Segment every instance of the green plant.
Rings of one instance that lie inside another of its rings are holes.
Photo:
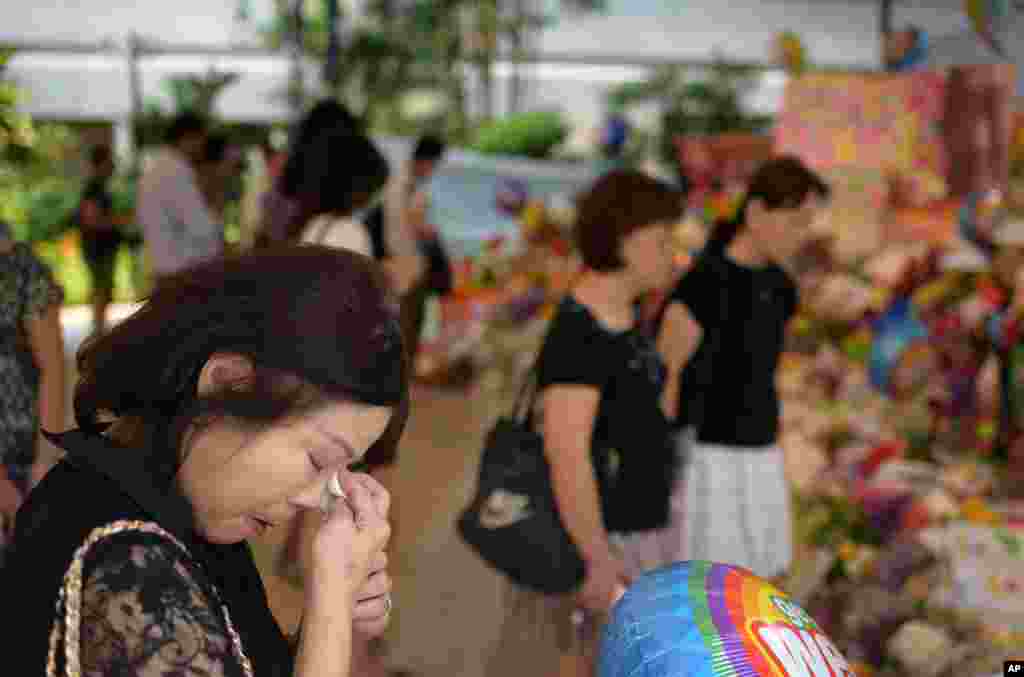
[[[58,237],[74,224],[72,217],[79,201],[81,186],[80,166],[78,162],[81,145],[76,133],[67,125],[45,124],[36,128],[31,146],[13,146],[8,148],[4,161],[0,163],[0,218],[10,223],[17,239],[32,242],[46,241]]]
[[[187,112],[194,112],[211,119],[215,116],[217,100],[224,90],[239,79],[239,74],[222,72],[211,67],[206,73],[200,76],[180,76],[167,78],[161,83],[174,104],[169,112],[158,98],[151,98],[145,101],[141,110],[134,120],[134,131],[139,147],[158,145],[162,143],[172,116]]]
[[[662,159],[674,164],[676,156],[674,138],[679,135],[714,135],[733,132],[759,132],[771,125],[772,117],[749,113],[743,101],[758,83],[761,70],[751,67],[731,64],[716,56],[704,80],[692,80],[689,68],[676,66],[661,67],[647,81],[627,83],[613,89],[609,94],[607,102],[611,110],[622,110],[636,103],[658,101],[662,107],[662,127],[663,135],[658,144]]]
[[[10,50],[0,51],[0,152],[3,156],[0,161],[7,159],[33,144],[34,138],[34,132],[31,117],[17,110],[17,105],[20,101],[22,94],[21,90],[14,84],[3,79],[8,63],[14,52]]]
[[[216,100],[226,88],[238,81],[240,77],[239,73],[221,72],[211,67],[205,74],[198,76],[191,75],[169,78],[163,83],[175,101],[176,113],[193,112],[206,117],[212,117],[215,112],[215,106]]]
[[[563,143],[568,136],[569,128],[560,112],[531,112],[512,115],[485,125],[477,132],[471,148],[483,154],[524,156],[532,158],[547,158],[555,148]]]

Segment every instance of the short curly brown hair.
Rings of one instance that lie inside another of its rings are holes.
[[[622,244],[634,231],[656,224],[677,221],[683,214],[683,195],[668,184],[639,171],[621,169],[609,172],[596,181],[590,189],[577,200],[577,217],[575,227],[576,242],[584,263],[589,269],[600,272],[611,272],[622,269],[625,264],[621,256]]]

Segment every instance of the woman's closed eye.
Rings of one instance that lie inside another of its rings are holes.
[[[319,474],[325,467],[318,458],[318,452],[310,452],[307,454],[307,458],[311,466],[315,472]]]
[[[361,458],[361,454],[357,454],[351,444],[344,438],[321,427],[317,430],[326,442],[317,456],[316,461],[323,467],[342,464],[347,466],[356,462]]]

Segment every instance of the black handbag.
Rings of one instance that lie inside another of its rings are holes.
[[[585,564],[561,520],[554,497],[542,436],[532,429],[531,421],[536,391],[536,364],[519,392],[512,414],[499,419],[487,435],[480,468],[476,495],[458,519],[457,528],[462,539],[486,563],[512,580],[517,585],[547,594],[562,594],[572,592],[582,584],[585,573]]]

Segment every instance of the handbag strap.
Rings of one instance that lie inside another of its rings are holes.
[[[56,618],[50,635],[46,677],[58,677],[57,666],[58,647],[63,633],[64,643],[64,674],[68,677],[81,677],[80,642],[81,614],[84,562],[89,552],[97,543],[120,533],[131,532],[147,533],[157,535],[173,543],[185,554],[191,558],[189,550],[179,540],[155,523],[135,520],[122,520],[94,529],[75,553],[65,574],[56,605]],[[243,648],[240,636],[234,626],[227,608],[219,597],[214,601],[221,607],[224,620],[231,639],[233,651],[240,663],[246,677],[254,677],[253,667]]]
[[[540,356],[538,354],[530,368],[526,374],[523,382],[520,387],[514,403],[510,418],[524,424],[528,421],[536,402],[538,379],[538,371]]]
[[[509,418],[524,424],[529,420],[535,405],[538,392],[540,359],[543,351],[543,341],[524,379],[517,395]]]

